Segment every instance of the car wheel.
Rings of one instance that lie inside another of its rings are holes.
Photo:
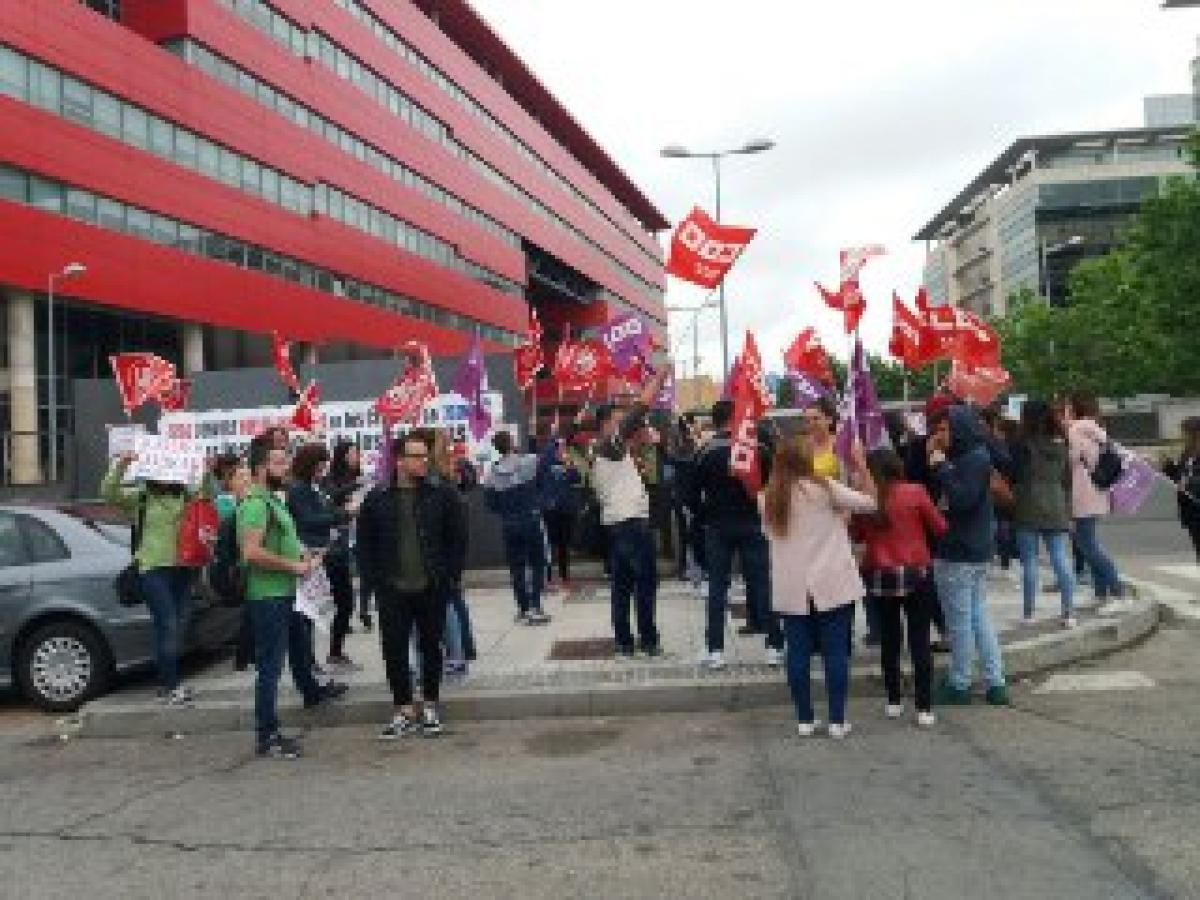
[[[109,651],[103,639],[91,626],[75,621],[61,620],[38,627],[22,642],[16,673],[23,694],[41,708],[57,712],[77,710],[85,700],[103,693],[109,681],[111,672]]]

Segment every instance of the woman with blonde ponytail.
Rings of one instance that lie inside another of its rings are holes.
[[[786,641],[788,682],[796,709],[800,737],[813,736],[819,727],[811,702],[810,665],[814,645],[819,640],[823,655],[829,707],[829,736],[839,740],[851,732],[845,716],[848,690],[850,632],[854,605],[866,593],[852,553],[844,514],[873,512],[876,508],[875,485],[866,465],[862,446],[856,442],[851,454],[850,477],[857,490],[814,472],[812,442],[805,436],[788,438],[778,446],[768,484],[759,501],[770,548],[774,611],[781,616]]]

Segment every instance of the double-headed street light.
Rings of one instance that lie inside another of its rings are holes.
[[[661,157],[673,159],[711,159],[715,184],[715,218],[719,225],[721,221],[721,162],[725,157],[737,155],[753,155],[768,151],[775,147],[775,142],[769,139],[762,138],[749,141],[737,148],[722,151],[706,152],[694,152],[679,144],[669,144],[661,150]],[[730,365],[728,339],[728,321],[724,284],[722,280],[719,290],[722,362],[723,366],[722,378],[726,378]]]
[[[47,289],[47,372],[48,428],[49,450],[49,484],[56,484],[58,476],[57,451],[58,428],[57,423],[57,391],[54,322],[54,295],[56,281],[65,280],[87,272],[86,266],[78,262],[70,262],[61,271],[49,273]]]

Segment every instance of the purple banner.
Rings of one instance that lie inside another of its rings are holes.
[[[1113,512],[1123,515],[1136,515],[1149,497],[1159,476],[1150,463],[1140,456],[1128,455],[1125,459],[1125,467],[1119,480],[1109,491]]]
[[[616,366],[620,370],[628,369],[639,356],[649,360],[651,352],[651,335],[649,329],[643,321],[633,313],[620,313],[610,321],[604,330],[602,338],[611,355]]]
[[[674,410],[676,406],[676,384],[674,372],[667,373],[667,375],[661,389],[652,402],[652,407],[656,409],[670,410]]]
[[[823,383],[807,373],[792,371],[787,376],[792,384],[794,392],[794,403],[796,408],[803,409],[810,407],[817,403],[821,398],[829,396],[829,391]]]

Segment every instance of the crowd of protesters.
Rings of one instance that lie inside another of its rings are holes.
[[[1100,539],[1098,521],[1110,512],[1109,496],[1094,476],[1109,443],[1095,399],[1080,393],[1057,405],[1029,399],[1017,423],[939,393],[926,403],[922,434],[898,414],[887,421],[889,441],[867,454],[857,442],[840,456],[835,447],[839,410],[827,400],[814,404],[786,429],[766,420],[757,431],[762,492],[753,495],[731,471],[733,402],[717,401],[706,428],[692,415],[652,426],[649,405],[661,379],[652,379],[632,405],[598,407],[520,454],[511,433],[498,430],[493,441],[498,458],[480,482],[460,440],[423,428],[385,442],[378,474],[364,474],[359,448],[351,442],[290,444],[286,430],[272,429],[252,440],[247,456],[218,456],[199,494],[214,497],[221,524],[214,570],[233,561],[236,574],[214,571],[209,581],[237,594],[244,611],[234,666],[255,669],[255,724],[259,754],[294,759],[301,747],[280,732],[276,697],[285,659],[306,708],[333,702],[348,691],[342,677],[362,667],[345,652],[358,597],[360,627],[377,630],[394,708],[380,739],[441,734],[440,689],[444,678],[464,675],[477,654],[463,579],[470,535],[465,493],[479,486],[499,522],[519,624],[537,627],[551,621],[542,601],[548,589],[570,588],[572,547],[601,552],[610,580],[613,636],[618,657],[663,655],[656,613],[660,555],[671,559],[677,576],[692,582],[705,605],[703,668],[721,670],[735,561],[747,588],[744,635],[762,635],[768,666],[785,666],[802,737],[819,731],[810,689],[811,658],[820,655],[826,676],[829,737],[844,738],[852,729],[846,715],[854,616],[861,601],[868,626],[865,641],[879,644],[888,718],[904,716],[900,659],[907,635],[917,726],[935,725],[934,706],[971,703],[977,655],[986,702],[1009,703],[1002,651],[986,600],[992,563],[1019,560],[1024,623],[1035,619],[1041,546],[1054,570],[1062,628],[1077,626],[1076,586],[1088,574],[1104,614],[1128,602],[1128,588]],[[162,701],[180,707],[193,701],[179,677],[178,650],[195,572],[178,563],[175,539],[190,492],[163,483],[121,484],[131,457],[122,456],[105,477],[101,492],[137,520],[134,556],[154,629]],[[1180,518],[1200,553],[1200,420],[1186,422],[1183,453],[1163,468],[1180,486]],[[322,665],[311,619],[296,608],[297,584],[323,567],[335,608]],[[933,685],[933,653],[950,653],[946,678]]]

